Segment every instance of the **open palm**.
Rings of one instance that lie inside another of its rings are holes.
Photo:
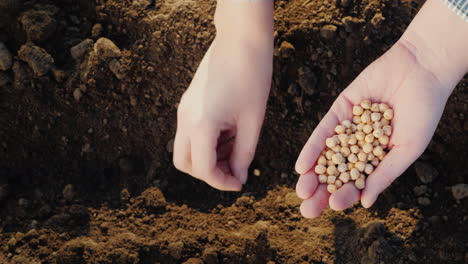
[[[296,171],[301,174],[296,188],[298,196],[304,200],[301,206],[301,212],[306,217],[317,217],[328,205],[335,210],[342,210],[351,206],[360,199],[363,207],[370,207],[376,200],[379,194],[384,190],[412,164],[422,153],[428,144],[437,126],[449,95],[441,81],[433,74],[422,66],[413,54],[411,44],[400,40],[395,46],[364,70],[339,96],[314,131],[301,152],[296,164]],[[325,139],[333,135],[335,126],[344,120],[352,120],[352,107],[364,99],[370,99],[374,102],[384,102],[394,109],[394,118],[392,122],[393,132],[388,146],[390,151],[374,172],[367,179],[365,188],[361,193],[351,181],[331,195],[326,189],[326,185],[318,183],[317,175],[312,170],[320,154],[325,147]]]

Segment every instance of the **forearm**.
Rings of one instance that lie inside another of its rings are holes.
[[[268,47],[273,45],[273,35],[274,31],[273,20],[273,0],[218,0],[215,16],[215,24],[217,32],[217,38],[225,39],[227,41],[241,41],[255,46],[260,45],[268,45]]]
[[[458,82],[468,71],[468,23],[447,7],[447,5],[440,0],[428,0],[414,19],[400,40],[415,56],[421,66],[426,68],[429,71],[441,82],[441,86],[450,93]]]

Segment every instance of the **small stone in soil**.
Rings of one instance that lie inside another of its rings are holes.
[[[429,217],[429,219],[428,219],[431,224],[435,225],[440,223],[441,221],[441,217],[436,215]]]
[[[371,23],[375,28],[379,28],[382,24],[385,19],[382,14],[383,13],[377,13],[377,15],[376,13],[372,19],[371,18]]]
[[[416,196],[420,196],[425,194],[427,191],[427,186],[425,185],[422,185],[414,187],[413,191]]]
[[[20,198],[18,201],[18,206],[21,208],[25,208],[29,205],[29,201],[28,200],[24,198]]]
[[[419,204],[423,206],[429,206],[431,203],[430,199],[426,197],[420,197],[417,199],[418,203]]]
[[[7,246],[11,249],[13,249],[15,246],[17,242],[15,238],[13,237],[11,237],[9,241],[8,239]]]
[[[130,193],[127,188],[126,188],[122,189],[122,190],[120,194],[120,197],[121,201],[125,202],[129,200],[131,196]]]
[[[137,104],[137,98],[135,96],[131,95],[130,98],[130,105],[132,106],[136,106]]]
[[[82,148],[82,152],[86,153],[89,152],[90,152],[91,147],[89,143],[86,143]]]
[[[280,46],[279,51],[280,56],[283,58],[289,58],[294,53],[295,49],[293,45],[287,41],[283,41]]]
[[[27,35],[29,40],[41,42],[46,40],[52,36],[55,31],[57,27],[57,23],[55,19],[50,16],[48,12],[41,10],[30,10],[21,15],[20,21]]]
[[[356,24],[355,18],[349,16],[342,18],[342,21],[344,25],[345,31],[349,33],[353,32],[356,28]]]
[[[93,40],[89,39],[86,39],[74,46],[70,49],[70,53],[73,59],[78,60],[82,59],[85,54],[93,47]]]
[[[100,24],[95,24],[92,28],[91,32],[91,36],[94,38],[97,38],[101,36],[103,29],[102,25]]]
[[[113,58],[120,57],[121,53],[120,49],[109,39],[105,38],[99,38],[94,45],[94,51],[99,57],[106,58]]]
[[[82,96],[82,93],[80,89],[78,88],[76,88],[73,93],[73,96],[76,101],[79,102]]]
[[[351,4],[353,0],[341,0],[341,6],[346,7],[347,7]]]
[[[59,81],[59,83],[64,81],[66,77],[66,75],[64,71],[56,68],[54,68],[52,69],[52,73],[54,77],[54,78],[58,83]]]
[[[415,163],[415,171],[417,176],[422,183],[427,184],[433,182],[438,176],[438,171],[431,165],[428,163],[419,161]]]
[[[116,77],[116,78],[120,80],[124,78],[126,74],[125,73],[122,68],[121,64],[118,59],[113,59],[109,64],[109,69],[113,72]]]
[[[153,3],[153,0],[133,0],[132,6],[136,8],[146,9],[149,6]]]
[[[203,260],[208,264],[217,264],[219,263],[218,258],[218,254],[216,250],[217,249],[211,248],[206,248],[203,253],[202,256]]]
[[[333,39],[336,35],[337,27],[334,25],[324,25],[320,30],[320,35],[325,39]]]
[[[461,200],[467,197],[468,197],[468,184],[458,184],[451,187],[452,194],[455,200]]]
[[[174,148],[174,139],[170,139],[172,140],[169,140],[166,146],[166,150],[170,153],[172,153]]]
[[[62,192],[64,199],[69,202],[72,201],[75,195],[74,186],[71,184],[67,184],[64,188]]]
[[[18,52],[19,58],[27,63],[32,69],[36,76],[42,76],[49,72],[54,64],[54,60],[50,54],[48,54],[46,50],[31,43],[26,43],[28,44],[22,45]]]
[[[32,75],[30,70],[28,66],[24,63],[20,61],[15,61],[13,64],[12,70],[14,74],[14,82],[15,88],[19,89],[23,89],[30,81]]]
[[[170,255],[177,260],[179,260],[182,256],[182,252],[184,247],[184,243],[181,241],[176,241],[178,242],[173,242],[168,245],[168,250]]]

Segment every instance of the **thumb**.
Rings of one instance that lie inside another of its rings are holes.
[[[251,115],[240,119],[237,125],[237,128],[235,140],[230,160],[230,165],[233,175],[240,180],[242,184],[246,183],[248,175],[248,169],[254,157],[257,143],[261,129],[262,119],[256,118]]]
[[[407,146],[397,146],[391,149],[391,150],[377,167],[375,171],[369,176],[366,182],[366,186],[361,195],[361,204],[366,208],[371,207],[375,202],[380,194],[410,166],[418,157],[422,153],[416,148],[412,148]]]

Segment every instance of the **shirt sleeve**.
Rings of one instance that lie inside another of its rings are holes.
[[[457,15],[461,16],[464,20],[468,22],[468,0],[443,0],[448,6],[450,9],[454,11]]]

